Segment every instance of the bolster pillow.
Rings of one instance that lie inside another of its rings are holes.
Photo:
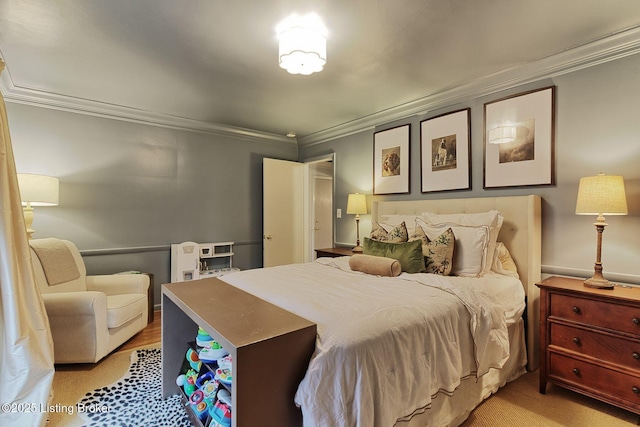
[[[398,276],[401,272],[401,265],[399,261],[391,258],[361,254],[353,254],[349,260],[349,265],[352,270],[359,271],[369,274],[380,276],[386,276],[393,277]]]

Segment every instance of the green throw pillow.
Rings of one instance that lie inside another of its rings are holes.
[[[367,255],[381,256],[398,260],[401,265],[401,271],[409,273],[420,273],[426,271],[424,262],[424,258],[422,250],[422,242],[419,240],[403,243],[391,243],[378,241],[365,237],[363,244],[363,253]]]

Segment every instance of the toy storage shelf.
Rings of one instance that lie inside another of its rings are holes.
[[[198,427],[209,427],[214,425],[211,421],[211,417],[208,415],[204,421],[191,409],[189,398],[182,388],[178,388],[182,404],[186,409],[192,425]],[[202,367],[200,370],[200,374],[202,374],[204,369],[214,375],[217,367],[217,362],[202,362]],[[195,341],[190,341],[185,349],[190,348],[195,351],[197,351],[198,347]],[[190,368],[187,360],[183,359],[181,372],[185,371]],[[220,387],[223,388],[232,393],[232,386],[224,383],[220,382]]]
[[[164,397],[181,392],[175,381],[189,343],[196,336],[199,325],[233,356],[232,408],[232,427],[271,426],[302,426],[301,412],[294,404],[295,392],[306,371],[310,359],[315,347],[316,325],[309,321],[226,283],[215,277],[203,279],[162,285],[162,384]]]

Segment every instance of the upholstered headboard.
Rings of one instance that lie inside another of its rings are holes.
[[[484,212],[495,209],[501,212],[504,217],[504,221],[497,240],[503,242],[508,249],[516,265],[527,296],[527,339],[529,370],[535,370],[539,364],[539,290],[535,285],[541,278],[541,197],[536,195],[524,196],[424,200],[402,201],[372,201],[372,219],[377,220],[382,215],[419,215],[424,212],[429,212],[445,214],[452,213],[473,213]]]

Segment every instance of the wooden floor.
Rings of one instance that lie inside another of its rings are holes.
[[[146,328],[141,331],[132,338],[117,349],[116,351],[122,351],[158,343],[161,341],[161,311],[154,311],[154,319],[152,323],[148,324]]]

